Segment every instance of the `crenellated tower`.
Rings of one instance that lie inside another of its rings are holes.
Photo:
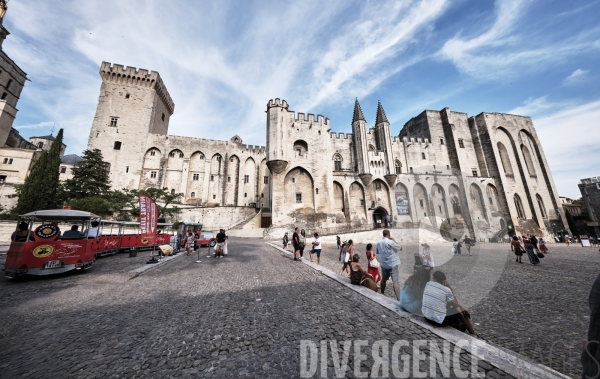
[[[110,178],[114,188],[122,188],[137,189],[140,184],[144,156],[148,147],[146,146],[147,136],[151,134],[167,135],[170,118],[174,112],[174,104],[158,72],[115,64],[107,62],[102,62],[99,73],[102,79],[99,99],[88,142],[88,149],[98,149],[102,151],[104,159],[110,164]],[[125,159],[123,155],[129,157],[134,156],[140,158],[135,160]]]
[[[286,156],[287,138],[287,134],[283,132],[288,121],[287,113],[288,109],[287,101],[277,98],[274,100],[270,100],[267,105],[267,139],[266,143],[267,153],[267,166],[272,173],[279,174],[285,170],[289,161]]]

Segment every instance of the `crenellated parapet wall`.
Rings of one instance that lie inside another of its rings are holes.
[[[138,69],[134,67],[126,66],[119,64],[112,64],[109,62],[102,62],[100,69],[100,74],[104,82],[144,87],[154,89],[172,116],[174,112],[174,107],[175,105],[165,85],[157,71],[150,71],[146,69]]]

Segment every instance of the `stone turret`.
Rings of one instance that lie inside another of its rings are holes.
[[[274,100],[269,100],[267,107],[267,141],[266,145],[267,151],[267,166],[272,173],[279,174],[285,170],[288,164],[285,151],[286,143],[286,134],[282,132],[283,128],[287,125],[288,119],[287,115],[288,105],[285,100],[281,101],[278,97]]]
[[[355,168],[358,172],[359,176],[365,185],[369,183],[372,176],[369,171],[368,149],[367,130],[366,121],[359,103],[356,98],[352,123],[352,130],[354,150],[356,166]]]

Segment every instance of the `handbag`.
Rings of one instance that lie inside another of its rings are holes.
[[[344,256],[344,261],[342,262],[347,263],[348,263],[350,259],[350,253],[346,252]]]
[[[378,268],[380,267],[380,263],[375,257],[369,261],[369,264],[371,268]]]
[[[539,252],[537,254],[538,258],[544,258],[545,256],[543,253]]]

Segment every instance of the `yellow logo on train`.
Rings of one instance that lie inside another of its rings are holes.
[[[33,255],[38,258],[42,258],[46,257],[50,255],[54,252],[54,250],[53,246],[49,245],[40,245],[33,249]]]

